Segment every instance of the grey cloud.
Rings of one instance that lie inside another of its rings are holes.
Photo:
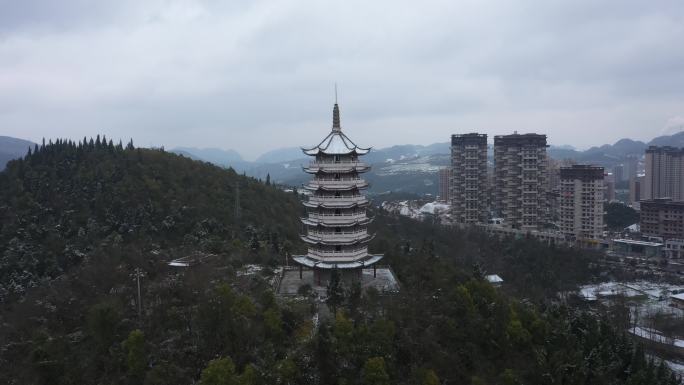
[[[339,82],[344,125],[359,142],[376,147],[407,142],[425,143],[448,140],[449,133],[478,130],[492,134],[519,130],[549,133],[553,143],[586,147],[628,136],[646,140],[662,131],[669,119],[683,115],[684,50],[678,49],[684,39],[684,3],[672,0],[657,3],[640,1],[427,1],[328,2],[310,1],[136,1],[94,2],[75,0],[52,2],[0,2],[0,133],[36,140],[43,136],[82,136],[102,132],[113,137],[134,137],[140,144],[216,146],[236,149],[251,157],[274,147],[302,145],[317,141],[329,126],[333,82]]]

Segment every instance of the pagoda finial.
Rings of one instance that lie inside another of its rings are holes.
[[[335,102],[333,112],[333,128],[332,126],[333,131],[341,131],[340,119],[339,106],[338,108],[337,97],[337,85],[335,82]]]

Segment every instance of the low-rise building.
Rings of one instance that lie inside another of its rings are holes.
[[[684,239],[671,238],[665,241],[665,246],[664,251],[667,258],[675,259],[684,258]]]
[[[499,275],[495,274],[493,274],[485,276],[485,280],[487,280],[492,286],[496,287],[500,287],[503,283],[504,281]]]
[[[663,243],[657,242],[652,242],[628,239],[615,239],[612,243],[612,251],[618,255],[650,258],[654,257],[658,257],[662,255]]]
[[[643,201],[640,202],[640,225],[641,231],[644,235],[654,237],[659,237],[665,240],[670,239],[684,239],[684,202],[675,202],[668,198]]]
[[[670,296],[672,306],[677,308],[680,309],[684,309],[684,293],[680,293],[678,294],[674,294]]]

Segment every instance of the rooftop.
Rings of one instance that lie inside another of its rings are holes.
[[[359,155],[363,155],[369,152],[371,148],[365,148],[359,147],[341,131],[339,112],[339,108],[336,102],[334,106],[333,115],[333,124],[332,131],[316,146],[309,148],[302,148],[303,152],[308,155],[316,155],[320,153],[331,155],[345,155],[355,153]]]
[[[627,239],[616,239],[612,242],[619,243],[621,243],[635,245],[657,247],[664,245],[661,243],[652,242],[635,240]]]

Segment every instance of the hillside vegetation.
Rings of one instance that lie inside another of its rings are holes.
[[[588,264],[592,255],[544,246],[532,240],[497,240],[475,231],[461,231],[376,213],[374,228],[379,233],[370,248],[384,253],[403,284],[399,294],[384,296],[373,290],[362,292],[358,286],[344,287],[327,301],[335,310],[330,317],[317,318],[317,303],[304,288],[298,298],[275,298],[272,288],[273,268],[287,251],[297,249],[299,204],[294,195],[223,169],[156,150],[141,150],[97,139],[84,145],[61,141],[41,147],[0,174],[2,271],[5,291],[0,318],[0,384],[240,384],[416,384],[505,384],[680,384],[663,364],[646,358],[642,350],[607,319],[573,309],[555,300],[557,291],[571,289],[597,274]],[[178,271],[166,265],[168,258],[196,252],[214,255],[198,265]],[[486,270],[501,274],[507,282],[499,291],[482,279]],[[235,184],[240,184],[240,217],[235,217]],[[140,272],[142,302],[137,299],[136,268]],[[248,262],[261,262],[262,270],[243,266]]]
[[[130,143],[127,148],[99,138],[77,144],[65,140],[35,148],[27,157],[9,163],[7,170],[0,174],[0,303],[9,301],[40,282],[44,278],[56,277],[83,260],[93,258],[103,247],[120,246],[131,256],[167,260],[199,252],[222,254],[244,249],[243,245],[254,246],[264,242],[273,244],[268,250],[289,251],[293,244],[281,242],[287,239],[297,241],[300,204],[293,194],[285,194],[254,179],[238,175],[233,171],[167,153],[162,150],[136,149]],[[238,212],[236,212],[236,194],[239,189]]]

